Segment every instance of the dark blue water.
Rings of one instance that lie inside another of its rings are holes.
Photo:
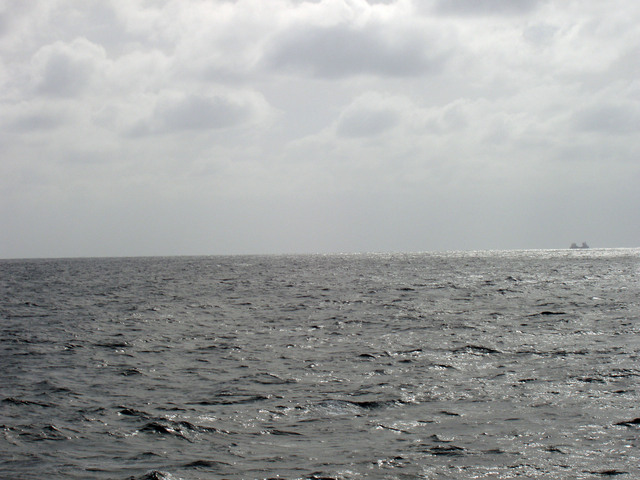
[[[0,260],[0,477],[10,479],[56,478],[75,479],[377,479],[640,478],[640,250],[484,252],[429,254],[143,258],[120,259]]]

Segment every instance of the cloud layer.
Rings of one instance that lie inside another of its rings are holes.
[[[636,246],[640,235],[639,200],[640,92],[638,68],[640,6],[627,2],[572,1],[440,0],[313,0],[164,1],[152,2],[45,0],[0,6],[0,125],[1,257],[400,250],[561,247],[583,239],[600,246]]]

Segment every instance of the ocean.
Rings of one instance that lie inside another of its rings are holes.
[[[439,253],[1,260],[0,269],[0,479],[185,479],[549,479],[640,478],[640,249],[450,252]]]

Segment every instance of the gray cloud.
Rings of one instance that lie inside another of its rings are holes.
[[[620,105],[609,105],[605,104],[592,106],[581,110],[575,113],[573,117],[574,126],[579,130],[589,132],[597,132],[609,134],[625,134],[632,133],[637,134],[640,130],[640,107],[634,104]]]
[[[5,34],[9,31],[9,27],[7,18],[6,13],[2,12],[0,12],[0,35],[4,35]]]
[[[245,106],[223,97],[207,97],[196,95],[189,95],[179,100],[164,102],[159,105],[156,114],[162,125],[171,130],[181,130],[210,128],[217,129],[236,125],[247,119],[251,111]]]
[[[21,132],[29,132],[49,130],[61,125],[63,121],[59,118],[52,115],[44,114],[29,114],[16,119],[10,124],[8,128],[14,131]]]
[[[544,45],[548,44],[552,41],[558,30],[558,28],[552,25],[543,23],[541,24],[533,25],[528,27],[524,30],[523,35],[524,39],[531,43],[535,45]]]
[[[438,13],[467,16],[480,15],[518,15],[528,13],[537,7],[542,2],[539,0],[437,0],[434,10]]]
[[[48,13],[49,21],[57,26],[64,39],[85,38],[94,43],[107,46],[120,44],[129,37],[125,27],[120,20],[115,2],[106,1],[100,2],[81,2],[73,1],[71,2],[52,3]]]
[[[91,73],[90,66],[85,63],[76,61],[64,55],[53,55],[48,59],[43,71],[43,77],[37,86],[39,92],[55,96],[72,96],[82,91],[87,85],[89,81]]]
[[[299,27],[277,36],[267,50],[266,62],[271,68],[293,70],[324,78],[337,78],[365,74],[399,77],[413,76],[440,69],[444,59],[442,49],[436,42],[414,32],[385,31],[381,26],[360,28],[349,25],[338,25],[329,27]]]
[[[70,43],[57,42],[43,47],[35,54],[33,62],[33,73],[36,91],[51,96],[70,97],[80,94],[88,87],[97,68],[97,63],[105,57],[104,49],[84,39],[79,38]]]
[[[160,97],[149,117],[139,122],[131,128],[130,133],[135,136],[139,135],[209,129],[222,129],[237,126],[250,120],[255,113],[255,106],[245,99],[241,99],[220,95],[184,94],[173,94]]]
[[[398,113],[390,109],[384,108],[378,108],[364,107],[348,110],[341,116],[336,129],[338,135],[346,137],[366,137],[380,134],[392,128],[397,125],[399,121],[399,117]]]

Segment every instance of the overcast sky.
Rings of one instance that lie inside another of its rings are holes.
[[[172,0],[30,0],[0,1],[0,257],[133,256],[142,255],[466,250],[473,249],[559,248],[586,241],[595,247],[640,247],[640,2],[629,0]]]

